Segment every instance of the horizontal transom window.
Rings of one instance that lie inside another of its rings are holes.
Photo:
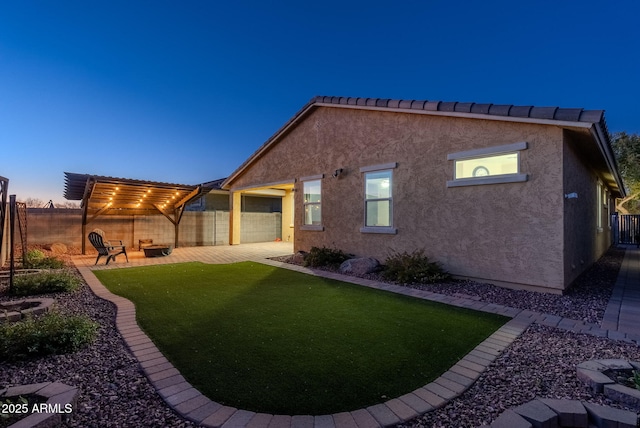
[[[511,153],[492,156],[487,156],[479,158],[455,160],[455,179],[482,177],[509,174],[518,174],[519,155],[516,151],[515,153]]]
[[[453,180],[447,182],[447,187],[452,187],[487,184],[492,184],[527,181],[528,175],[520,173],[520,152],[528,148],[528,142],[519,142],[505,145],[484,148],[449,154],[447,159],[454,161]]]

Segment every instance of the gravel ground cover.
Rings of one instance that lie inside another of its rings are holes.
[[[624,254],[624,249],[611,248],[600,260],[577,279],[565,295],[559,295],[521,290],[510,290],[492,285],[468,281],[462,281],[445,284],[421,285],[417,286],[437,293],[459,295],[469,297],[487,302],[561,316],[567,318],[595,324],[600,324],[604,315]]]
[[[640,412],[640,408],[630,408],[611,401],[601,394],[595,394],[576,377],[575,365],[593,359],[605,359],[610,358],[636,360],[640,357],[640,348],[636,345],[583,334],[576,334],[538,325],[533,325],[506,350],[496,360],[467,391],[441,408],[405,424],[402,428],[439,427],[476,427],[489,424],[505,410],[525,403],[538,397],[580,400],[636,412]]]
[[[636,360],[640,359],[640,349],[638,345],[582,334],[578,334],[534,324],[506,350],[499,357],[464,394],[438,409],[400,426],[400,428],[425,428],[476,427],[489,424],[505,410],[529,402],[537,397],[581,400],[640,413],[640,408],[631,408],[611,401],[602,394],[595,394],[576,377],[575,365],[585,361],[610,358]],[[443,294],[463,296],[487,302],[552,314],[596,324],[601,322],[624,256],[624,249],[612,248],[595,264],[577,279],[570,290],[564,295],[555,295],[519,290],[511,290],[486,284],[469,281],[454,281],[440,284],[420,285],[408,285]],[[378,274],[365,275],[369,279],[381,280]],[[280,258],[281,261],[292,261],[287,258]]]
[[[63,355],[53,355],[22,362],[0,362],[0,389],[7,386],[44,382],[59,381],[79,388],[78,403],[73,410],[72,417],[62,425],[66,427],[191,427],[195,425],[179,417],[163,401],[138,367],[137,361],[128,351],[115,326],[116,309],[114,305],[95,296],[86,284],[74,293],[61,293],[41,295],[55,299],[58,310],[71,314],[84,314],[100,324],[99,334],[96,340],[91,346],[73,354]],[[0,289],[0,301],[15,299],[4,294],[5,289]]]
[[[45,296],[55,298],[59,309],[75,314],[86,314],[101,325],[95,344],[75,354],[51,356],[23,362],[0,363],[0,387],[56,380],[80,388],[78,403],[72,416],[63,426],[72,427],[190,427],[195,425],[183,420],[167,407],[139,369],[136,361],[129,353],[115,327],[115,309],[113,305],[96,297],[85,284],[77,292]],[[506,409],[529,401],[537,397],[577,399],[640,412],[611,402],[602,395],[593,393],[575,377],[575,364],[592,359],[613,358],[640,360],[640,347],[633,344],[533,325],[498,358],[469,390],[443,407],[405,424],[401,427],[473,427],[489,424]],[[425,286],[430,289],[445,294],[457,294],[506,305],[592,322],[599,322],[606,306],[624,251],[612,250],[576,282],[576,287],[563,296],[508,290],[485,284],[462,282]],[[11,300],[0,286],[0,300]]]
[[[599,324],[602,319],[624,256],[624,249],[612,248],[595,264],[580,276],[566,294],[560,295],[522,290],[512,290],[490,284],[464,280],[456,280],[447,282],[424,285],[418,284],[408,284],[407,286],[426,290],[447,295],[453,295],[537,312],[550,314],[595,324]],[[361,276],[362,277],[383,282],[381,275],[375,273]],[[291,256],[273,258],[276,260],[289,263],[294,263],[295,258]],[[325,270],[337,271],[337,269],[326,268]]]

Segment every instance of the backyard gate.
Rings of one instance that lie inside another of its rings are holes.
[[[640,215],[620,215],[614,214],[612,217],[612,223],[615,236],[615,242],[618,244],[631,244],[640,246]]]

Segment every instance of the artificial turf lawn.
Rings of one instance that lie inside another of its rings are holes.
[[[211,399],[223,404],[252,411],[279,414],[326,414],[363,408],[411,392],[438,377],[503,324],[508,318],[430,302],[251,262],[222,265],[193,263],[96,271],[96,275],[109,290],[134,302],[139,325],[188,381]]]

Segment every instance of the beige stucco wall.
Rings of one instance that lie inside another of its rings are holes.
[[[560,127],[541,125],[400,113],[321,107],[315,111],[231,183],[231,190],[322,174],[322,214],[324,231],[301,231],[302,185],[296,182],[295,250],[308,250],[312,245],[333,247],[362,256],[372,256],[384,261],[392,252],[422,249],[454,274],[496,282],[504,282],[562,290],[565,284],[563,249],[563,136]],[[529,175],[528,182],[448,188],[446,183],[453,176],[453,161],[446,160],[449,153],[514,143],[528,141],[528,149],[521,152],[521,172]],[[397,161],[393,174],[394,226],[399,230],[396,235],[360,233],[364,221],[363,178],[360,168]],[[336,168],[345,169],[339,179],[330,176]]]
[[[607,210],[598,206],[597,194],[598,190],[598,182],[603,183],[601,190],[605,188],[605,181],[601,179],[597,170],[588,166],[589,162],[580,151],[580,142],[573,134],[565,133],[565,140],[563,146],[563,175],[566,193],[577,193],[578,199],[565,199],[564,204],[564,255],[565,283],[569,284],[573,281],[604,253],[612,244],[613,234]],[[613,202],[610,189],[607,193],[609,197],[607,203],[610,208],[609,212],[613,212]],[[601,216],[601,228],[598,228],[597,216]]]

